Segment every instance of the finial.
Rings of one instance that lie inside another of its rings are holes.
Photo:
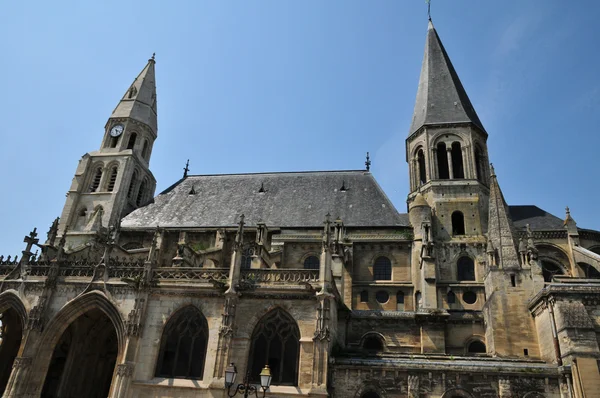
[[[431,0],[426,0],[427,5],[428,9],[428,20],[431,21]]]
[[[495,169],[494,168],[493,163],[490,163],[490,177],[496,177]]]
[[[239,224],[242,225],[244,224],[245,215],[243,213],[240,215],[240,219]]]
[[[156,55],[154,51],[151,58],[152,61],[155,61],[155,55]]]
[[[366,167],[366,171],[370,171],[370,167],[371,163],[370,159],[369,152],[367,152],[366,157],[365,165]]]
[[[186,165],[184,169],[183,179],[184,177],[185,179],[188,175],[189,169],[190,171],[189,166],[189,158],[186,163]]]
[[[566,206],[566,215],[567,217],[570,216],[570,210],[568,206]]]

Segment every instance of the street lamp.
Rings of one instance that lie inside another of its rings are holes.
[[[258,387],[249,383],[249,379],[250,373],[248,372],[245,377],[243,383],[237,385],[237,386],[231,395],[231,389],[235,381],[237,374],[237,370],[233,362],[225,369],[225,386],[228,388],[227,393],[230,398],[232,398],[239,393],[244,395],[244,398],[248,398],[250,394],[254,393],[255,397],[258,398]],[[263,392],[262,397],[264,398],[267,390],[270,386],[272,377],[268,365],[266,365],[262,370],[260,374],[260,386]]]

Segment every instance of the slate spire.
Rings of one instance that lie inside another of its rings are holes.
[[[429,19],[427,36],[424,55],[416,100],[412,122],[409,133],[411,135],[424,125],[432,125],[458,123],[472,123],[485,132],[485,130],[470,101],[431,21]]]
[[[146,65],[127,90],[113,112],[110,118],[130,118],[145,124],[150,127],[155,134],[157,133],[157,104],[155,78],[155,60],[154,53]]]
[[[508,268],[519,267],[519,257],[517,251],[517,247],[513,231],[514,230],[511,219],[508,212],[508,207],[506,203],[496,177],[493,166],[491,166],[489,208],[488,235],[488,246],[490,242],[492,247],[497,250],[497,265],[502,268]]]

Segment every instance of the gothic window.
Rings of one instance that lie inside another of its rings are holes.
[[[373,270],[374,280],[391,280],[392,272],[391,262],[387,257],[381,256],[376,259],[374,265]]]
[[[461,146],[459,142],[454,142],[451,147],[452,160],[453,178],[458,179],[464,178],[464,169],[463,164],[462,151]]]
[[[438,174],[438,179],[450,179],[449,173],[448,156],[447,157],[446,143],[440,142],[437,146],[437,152]]]
[[[369,299],[369,296],[368,291],[364,290],[360,292],[360,302],[363,303],[368,303]]]
[[[116,165],[112,167],[110,171],[109,178],[106,191],[111,192],[114,190],[118,172],[118,165],[117,167]]]
[[[422,149],[420,149],[417,153],[418,174],[419,178],[419,184],[425,184],[426,182],[426,169],[424,153]]]
[[[454,211],[456,212],[453,212],[451,217],[452,225],[452,234],[456,236],[457,235],[465,235],[465,228],[464,217],[463,213],[459,211]]]
[[[100,185],[103,169],[102,171],[102,166],[99,166],[95,169],[92,180],[90,185],[89,192],[96,192],[98,189]]]
[[[561,267],[553,262],[549,261],[542,261],[542,270],[545,283],[546,282],[552,282],[554,275],[563,275],[564,273]]]
[[[456,300],[456,296],[454,292],[453,291],[449,291],[447,294],[447,303],[450,304],[455,304]]]
[[[251,268],[252,258],[253,252],[251,248],[248,248],[243,251],[241,262],[241,269],[249,269]]]
[[[147,180],[143,180],[141,184],[140,185],[136,199],[136,206],[140,206],[143,202],[144,197],[147,185]]]
[[[304,269],[319,270],[320,268],[320,261],[318,257],[314,256],[308,256],[304,261]]]
[[[134,189],[137,183],[138,178],[138,174],[137,171],[134,171],[130,184],[128,191],[128,198],[131,199],[133,195]]]
[[[202,379],[207,348],[207,344],[209,333],[207,320],[199,310],[189,305],[175,313],[165,326],[162,337],[156,372],[156,377],[179,378],[189,378]]]
[[[142,151],[141,155],[143,159],[147,160],[148,150],[148,140],[144,140],[143,148]]]
[[[404,311],[404,305],[405,297],[404,292],[400,291],[398,291],[396,295],[396,301],[397,311]]]
[[[379,337],[373,334],[369,334],[371,335],[366,336],[363,341],[363,349],[374,352],[380,352],[384,350],[384,346],[383,343]]]
[[[264,366],[268,364],[271,371],[273,385],[297,385],[297,379],[299,356],[299,346],[300,332],[296,323],[290,315],[280,308],[276,308],[267,314],[256,326],[252,335],[248,364],[251,380],[259,381],[259,375]]]
[[[135,143],[136,143],[137,135],[135,132],[131,134],[128,142],[127,149],[134,149]]]
[[[457,280],[462,281],[475,281],[475,273],[474,260],[467,256],[463,256],[458,259],[457,264]]]
[[[478,340],[473,340],[475,341],[470,342],[467,348],[467,352],[470,354],[486,353],[486,347],[484,343]]]

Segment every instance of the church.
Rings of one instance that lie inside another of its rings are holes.
[[[207,175],[189,175],[187,167],[182,178],[156,196],[156,181],[149,166],[158,131],[155,59],[151,58],[129,86],[108,119],[98,148],[80,158],[61,216],[53,221],[44,239],[34,229],[25,239],[21,257],[0,256],[0,392],[4,398],[135,397],[224,397],[240,391],[267,397],[406,398],[600,398],[600,232],[579,228],[567,209],[565,215],[552,215],[535,206],[508,206],[500,186],[506,176],[497,175],[489,161],[486,132],[431,21],[429,21],[413,116],[404,147],[410,180],[406,214],[397,210],[372,176],[368,157],[363,170]],[[264,377],[270,377],[268,389],[260,387]]]

